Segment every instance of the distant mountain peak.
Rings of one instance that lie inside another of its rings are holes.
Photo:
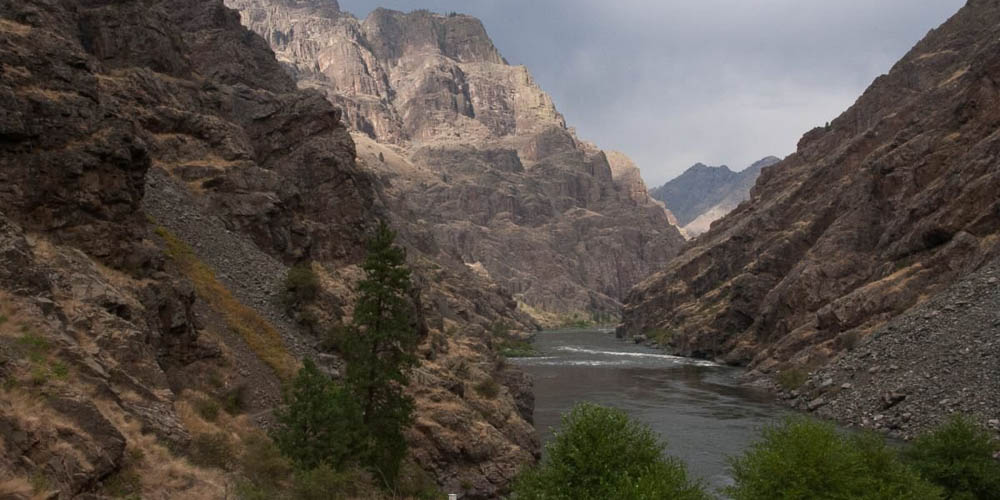
[[[678,224],[685,228],[689,234],[694,235],[706,231],[711,222],[721,217],[737,206],[741,202],[749,197],[749,191],[763,167],[771,165],[781,160],[774,156],[767,156],[741,171],[735,172],[726,165],[710,166],[700,162],[690,167],[678,177],[649,192],[654,199],[661,201],[677,218]]]

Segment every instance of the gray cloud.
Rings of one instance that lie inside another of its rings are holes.
[[[727,164],[738,170],[765,156],[791,154],[802,132],[833,119],[850,106],[873,79],[884,72],[932,28],[937,27],[964,4],[964,0],[671,0],[651,2],[647,0],[339,0],[342,8],[362,18],[377,6],[407,11],[422,8],[440,12],[460,11],[481,18],[497,46],[512,64],[525,64],[580,135],[604,148],[624,151],[637,161],[649,186],[660,185],[694,163]]]

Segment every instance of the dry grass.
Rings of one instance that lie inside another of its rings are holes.
[[[19,23],[6,19],[0,19],[0,32],[11,33],[22,36],[26,35],[31,32],[33,28],[29,25]]]
[[[51,101],[59,101],[78,100],[82,98],[78,93],[38,87],[23,87],[17,89],[17,94],[20,96],[31,97],[42,100]]]
[[[222,314],[229,328],[241,336],[260,359],[273,369],[282,380],[287,380],[293,377],[299,364],[286,348],[280,334],[272,325],[253,310],[239,302],[226,287],[218,281],[213,270],[199,259],[188,245],[161,226],[155,232],[166,241],[168,255],[173,259],[192,282],[199,297],[206,302],[215,310]]]
[[[34,488],[27,478],[12,478],[0,481],[0,498],[33,498]]]
[[[223,499],[231,488],[229,479],[221,471],[201,468],[192,465],[185,459],[175,455],[158,441],[154,433],[142,433],[142,424],[136,419],[126,419],[120,408],[109,402],[99,401],[95,402],[104,414],[126,438],[127,444],[126,453],[128,458],[123,476],[117,479],[111,486],[129,488],[137,486],[141,491],[133,492],[133,496],[149,500],[180,498],[198,500]]]
[[[938,87],[940,88],[948,85],[959,79],[969,71],[970,67],[965,67],[957,70],[948,78],[940,83]]]

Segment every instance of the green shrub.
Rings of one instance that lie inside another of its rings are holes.
[[[676,499],[681,500],[709,498],[700,483],[689,480],[683,463],[663,456],[664,445],[660,443],[650,428],[631,419],[620,410],[583,403],[573,408],[562,420],[562,428],[547,447],[543,461],[537,466],[528,469],[519,476],[514,485],[514,492],[519,500],[546,499]]]
[[[142,492],[141,477],[132,467],[123,467],[103,481],[102,493],[113,498],[138,498]]]
[[[200,416],[206,421],[213,422],[217,420],[221,406],[214,400],[207,398],[202,398],[195,402],[195,409]]]
[[[48,340],[31,331],[26,327],[22,327],[22,336],[17,339],[16,344],[24,354],[26,354],[30,361],[37,363],[43,361],[45,356],[51,348]]]
[[[660,345],[663,346],[669,346],[674,336],[674,332],[666,328],[658,328],[647,331],[646,334],[647,338],[652,339]]]
[[[402,471],[398,487],[397,495],[403,498],[418,500],[439,500],[447,497],[429,474],[413,462],[407,462],[404,466]]]
[[[312,360],[306,359],[285,398],[286,406],[276,412],[278,426],[271,435],[279,449],[301,469],[313,469],[325,463],[340,471],[361,452],[367,439],[363,426],[361,408],[350,393],[320,371]]]
[[[1000,450],[1000,443],[986,430],[967,417],[956,416],[929,432],[918,436],[904,454],[907,461],[922,477],[944,488],[948,499],[963,500],[1000,500],[1000,463],[993,459],[993,454]]]
[[[54,377],[61,380],[67,378],[69,373],[69,369],[67,365],[60,361],[56,361],[51,364],[50,369]]]
[[[484,397],[491,399],[496,398],[500,392],[500,387],[498,383],[490,377],[473,386],[477,393]]]
[[[510,339],[502,341],[499,345],[499,351],[501,355],[508,358],[527,357],[537,356],[538,352],[531,342],[522,340]]]
[[[326,464],[322,464],[313,469],[295,472],[291,492],[293,500],[331,500],[360,498],[365,497],[371,488],[371,482],[359,468],[351,468],[344,471],[338,471]]]
[[[0,325],[1,325],[5,324],[8,320],[8,318],[6,315],[2,314],[0,314]]]
[[[805,383],[808,377],[808,374],[805,369],[798,367],[790,367],[779,372],[777,379],[778,384],[782,389],[790,391],[797,389]]]
[[[249,391],[246,385],[242,384],[238,384],[224,393],[222,399],[222,406],[225,411],[231,415],[237,415],[245,411],[249,400]]]
[[[494,337],[502,338],[508,336],[510,332],[510,328],[505,321],[500,320],[493,322],[490,326],[490,334]]]
[[[244,449],[239,458],[240,471],[243,477],[237,484],[238,497],[244,500],[268,500],[280,497],[280,492],[284,491],[293,471],[292,464],[281,452],[272,440],[262,433],[248,435],[243,441]]]
[[[287,274],[285,282],[285,290],[283,296],[283,300],[286,306],[290,308],[300,305],[310,303],[315,300],[318,294],[320,286],[318,276],[312,268],[311,264],[307,262],[302,262],[290,268]]]
[[[323,336],[320,341],[320,349],[325,352],[340,352],[342,349],[346,340],[350,334],[350,330],[347,326],[338,324],[330,328]]]
[[[803,417],[791,417],[779,425],[765,428],[762,432],[762,439],[754,444],[741,456],[730,460],[735,485],[725,489],[725,493],[736,500],[879,499],[940,499],[940,491],[903,464],[880,437],[870,434],[841,435],[832,424]]]
[[[198,466],[218,468],[224,470],[228,470],[234,462],[235,456],[232,443],[230,439],[225,433],[220,432],[218,433],[205,433],[194,436],[191,441],[189,451],[191,462]]]

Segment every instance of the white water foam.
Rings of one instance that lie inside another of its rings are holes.
[[[598,360],[569,360],[554,358],[521,358],[524,359],[530,359],[530,361],[520,361],[519,364],[541,366],[591,366],[595,367],[602,366],[622,366],[627,364],[627,361],[621,360],[616,361]]]
[[[632,352],[601,351],[571,346],[560,346],[556,350],[585,354],[613,356],[633,357],[644,358],[659,359],[673,361],[679,364],[684,364],[698,366],[718,366],[716,363],[709,361],[664,354]]]

